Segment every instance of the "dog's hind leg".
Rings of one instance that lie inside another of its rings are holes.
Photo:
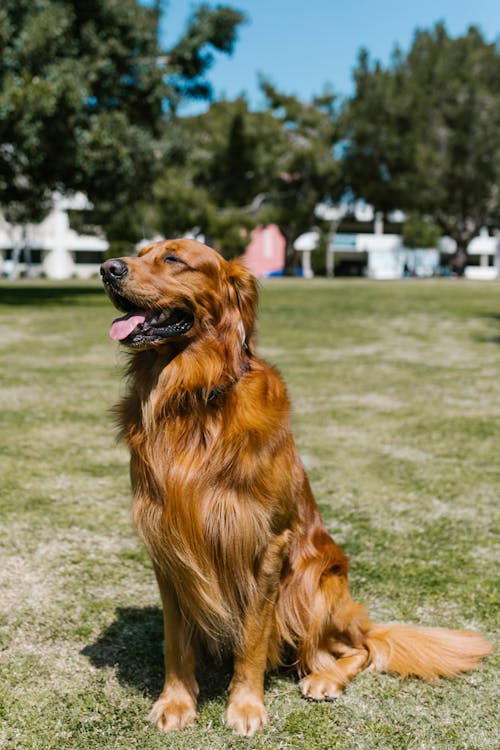
[[[308,698],[318,700],[327,700],[336,698],[345,686],[356,674],[367,666],[369,654],[365,644],[365,630],[370,626],[364,607],[353,602],[348,589],[348,561],[342,550],[338,547],[320,524],[319,518],[312,527],[306,541],[299,538],[292,552],[288,576],[284,580],[277,607],[279,627],[284,641],[295,647],[298,672],[303,676],[300,685],[303,695]]]
[[[300,684],[303,695],[308,698],[318,700],[336,698],[348,682],[368,665],[369,653],[364,643],[365,639],[364,632],[369,622],[364,607],[353,602],[348,588],[347,571],[327,570],[320,577],[313,607],[311,622],[314,638],[307,638],[301,645],[302,669],[306,674]]]
[[[368,652],[363,648],[342,647],[343,654],[335,657],[331,648],[317,651],[315,660],[312,664],[312,670],[299,682],[303,696],[312,700],[331,700],[337,698],[346,684],[365,668],[368,658]]]

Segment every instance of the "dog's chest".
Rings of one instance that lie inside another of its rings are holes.
[[[251,600],[256,586],[255,577],[262,554],[270,539],[270,520],[268,510],[249,490],[244,483],[236,484],[231,480],[235,472],[227,470],[238,458],[229,454],[227,445],[222,447],[215,434],[192,434],[188,436],[172,430],[163,432],[163,440],[148,449],[145,453],[156,457],[151,461],[144,460],[144,444],[140,452],[132,452],[131,476],[134,487],[134,521],[155,563],[173,583],[184,606],[204,631],[226,624],[230,631],[229,620]]]
[[[160,525],[165,542],[163,554],[182,559],[187,557],[203,559],[203,564],[233,563],[237,557],[239,565],[245,559],[252,568],[269,534],[269,509],[251,492],[251,488],[243,482],[233,482],[234,478],[221,463],[215,451],[185,446],[185,450],[167,453],[167,460],[162,467],[147,465],[138,457],[132,458],[132,474],[136,511],[136,521],[144,537],[154,538]],[[226,453],[225,460],[230,465],[233,461]]]

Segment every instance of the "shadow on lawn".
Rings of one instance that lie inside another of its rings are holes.
[[[500,332],[492,335],[482,336],[478,337],[478,340],[482,343],[487,343],[500,344]],[[488,313],[481,316],[482,318],[487,320],[494,321],[498,324],[500,324],[500,313]]]
[[[162,647],[163,641],[163,622],[160,608],[152,607],[142,608],[117,608],[115,620],[95,642],[83,648],[81,652],[98,668],[115,667],[120,684],[131,686],[142,692],[154,701],[162,690],[164,673]],[[200,687],[200,703],[205,702],[225,694],[231,678],[231,665],[229,661],[217,662],[207,655],[200,659],[201,669],[196,672]]]
[[[14,287],[2,286],[0,289],[0,305],[15,306],[65,305],[88,304],[89,297],[99,297],[102,301],[105,297],[105,293],[100,286],[69,285],[63,286],[51,286],[27,285],[20,287],[12,286]]]

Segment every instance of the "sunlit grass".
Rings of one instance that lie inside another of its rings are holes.
[[[116,443],[110,408],[122,390],[120,355],[106,334],[114,312],[97,284],[0,284],[1,418],[0,452],[2,533],[0,537],[0,746],[11,750],[161,748],[325,748],[474,748],[487,750],[498,745],[493,657],[481,671],[435,685],[364,672],[333,706],[303,702],[292,675],[270,675],[265,689],[271,724],[263,734],[248,741],[235,737],[221,725],[231,665],[200,664],[201,702],[197,726],[180,735],[162,736],[143,719],[161,686],[161,613],[150,562],[131,528],[126,448]],[[328,528],[351,557],[352,590],[376,618],[494,631],[498,585],[494,548],[500,480],[500,285],[445,281],[384,283],[316,280],[312,282],[277,280],[263,284],[259,328],[260,353],[280,369],[289,386],[297,441]]]

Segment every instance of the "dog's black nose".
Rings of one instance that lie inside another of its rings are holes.
[[[128,274],[128,269],[126,263],[119,259],[110,259],[101,264],[100,270],[101,276],[105,279],[119,280]]]

